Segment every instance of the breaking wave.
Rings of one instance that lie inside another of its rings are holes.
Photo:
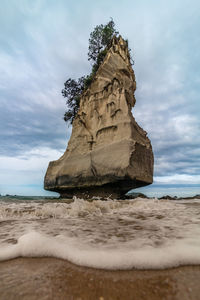
[[[71,203],[46,202],[42,201],[34,202],[10,203],[2,202],[0,208],[0,260],[5,260],[17,257],[38,257],[45,256],[56,257],[68,260],[78,265],[106,269],[159,269],[191,264],[200,264],[200,200],[176,201],[152,199],[138,199],[121,201],[111,200],[105,201],[97,200],[90,202],[75,198]]]

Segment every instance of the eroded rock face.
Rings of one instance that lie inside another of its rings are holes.
[[[153,180],[153,154],[151,144],[146,133],[136,122],[132,115],[131,110],[135,103],[134,92],[136,88],[135,76],[130,63],[130,58],[126,43],[121,37],[113,39],[112,44],[91,85],[82,95],[80,104],[80,108],[76,118],[73,123],[72,133],[66,151],[62,157],[56,161],[50,162],[46,173],[44,184],[45,189],[58,192],[64,197],[71,197],[74,195],[85,198],[93,196],[98,196],[120,198],[131,189],[151,184]]]

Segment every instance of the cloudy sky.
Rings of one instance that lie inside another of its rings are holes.
[[[74,1],[64,0],[1,0],[0,17],[0,173],[0,194],[43,195],[50,194],[43,190],[43,179],[49,161],[59,158],[65,149],[72,129],[63,121],[63,115],[66,108],[65,101],[61,94],[64,81],[70,77],[77,78],[90,72],[91,66],[87,59],[87,52],[89,35],[96,25],[107,23],[112,16],[117,29],[124,38],[128,38],[133,58],[135,62],[134,69],[137,83],[136,102],[133,113],[139,125],[147,131],[153,147],[155,159],[154,185],[150,188],[167,187],[194,187],[198,190],[200,186],[200,34],[200,2],[196,0],[159,0],[122,0],[78,0]]]

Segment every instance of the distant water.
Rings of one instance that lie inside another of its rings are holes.
[[[0,197],[0,260],[5,260],[17,257],[33,257],[48,256],[66,259],[78,265],[107,269],[130,269],[134,268],[145,269],[159,269],[183,265],[200,264],[200,199],[173,201],[169,200],[147,199],[137,198],[133,200],[125,200],[121,201],[113,200],[104,201],[96,200],[90,202],[75,198],[70,204],[62,200],[37,197]]]
[[[154,183],[153,184],[143,187],[132,190],[132,192],[134,192],[143,193],[149,197],[159,197],[159,198],[165,195],[168,195],[174,197],[174,196],[181,197],[188,197],[199,194],[200,192],[200,184],[184,186],[185,185],[171,184],[167,184],[163,185]]]

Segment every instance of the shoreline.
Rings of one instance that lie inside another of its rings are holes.
[[[148,196],[145,194],[138,192],[139,193],[132,192],[134,193],[126,194],[127,195],[123,198],[114,200],[129,200],[138,198],[149,199],[153,199],[155,198],[159,200],[189,200],[200,199],[200,194],[196,194],[192,196],[181,196],[183,197],[177,196],[171,196],[166,194],[160,197],[154,196]],[[58,202],[65,201],[69,201],[69,203],[73,201],[73,197],[69,198],[62,197],[60,196],[56,197],[52,196],[30,196],[12,195],[7,194],[5,195],[0,195],[0,200],[3,199],[3,200],[12,199],[14,200],[20,198],[20,200],[41,200],[39,199],[46,200],[51,200],[53,201],[58,200]],[[94,199],[90,198],[83,199],[88,201],[95,200],[100,200],[104,201],[109,199],[108,198],[98,197],[94,197]],[[111,197],[110,200],[112,200]]]
[[[199,279],[200,275],[200,266],[183,266],[170,269],[158,270],[141,270],[113,271],[88,268],[75,265],[67,261],[55,258],[43,257],[45,258],[17,258],[12,260],[0,262],[0,299],[12,300],[13,299],[18,300],[28,299],[32,300],[39,299],[61,299],[93,300],[97,299],[102,300],[113,300],[117,299],[130,300],[162,300],[166,299],[181,300],[194,300],[198,299],[200,291]]]

